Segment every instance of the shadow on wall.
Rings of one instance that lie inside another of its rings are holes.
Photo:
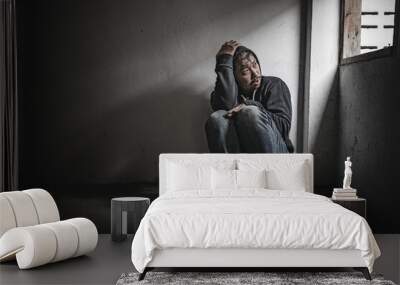
[[[215,81],[214,67],[216,51],[224,40],[245,38],[255,31],[259,34],[249,37],[254,41],[267,38],[280,39],[280,34],[276,30],[285,20],[281,16],[287,10],[300,4],[298,0],[274,1],[255,0],[251,1],[140,1],[114,1],[111,6],[109,1],[47,1],[41,0],[34,3],[28,30],[35,35],[32,45],[35,61],[30,68],[35,77],[34,93],[23,94],[25,103],[36,107],[33,114],[38,121],[32,122],[26,117],[22,120],[26,128],[35,128],[35,136],[30,143],[22,146],[29,149],[24,165],[25,173],[32,171],[32,181],[22,181],[26,184],[91,182],[100,183],[142,181],[156,181],[158,174],[158,154],[164,152],[208,152],[203,126],[210,112],[209,97]],[[264,56],[280,46],[280,42],[274,41],[266,49]],[[258,28],[273,22],[273,30],[262,31]],[[297,45],[291,48],[294,54],[298,54]],[[297,69],[292,73],[297,78]],[[280,60],[275,56],[274,61]]]
[[[316,194],[330,195],[332,191],[333,187],[341,187],[340,177],[344,168],[338,168],[338,160],[342,160],[338,157],[339,141],[338,135],[340,126],[339,114],[339,75],[338,70],[334,76],[323,112],[319,123],[319,127],[312,146],[311,151],[314,155],[314,164],[315,190]]]
[[[342,123],[339,135],[340,143],[339,155],[343,157],[347,155],[352,156],[353,166],[353,175],[352,184],[358,191],[359,196],[367,199],[367,219],[374,233],[400,233],[400,220],[394,217],[398,216],[400,200],[398,189],[400,150],[398,143],[400,139],[400,133],[397,125],[400,120],[398,98],[400,91],[400,83],[398,77],[398,70],[400,70],[400,57],[388,57],[347,65],[340,66],[340,94],[341,94],[339,115]]]

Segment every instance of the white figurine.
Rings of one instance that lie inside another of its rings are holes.
[[[344,162],[345,164],[344,178],[343,183],[343,189],[352,189],[351,185],[352,175],[352,168],[351,170],[352,162],[350,161],[350,157],[347,157],[347,160]]]

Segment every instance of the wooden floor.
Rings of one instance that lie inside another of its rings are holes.
[[[100,235],[97,249],[87,256],[80,257],[28,270],[19,270],[15,262],[11,262],[0,264],[0,285],[17,284],[115,284],[119,277],[122,273],[135,271],[130,258],[130,250],[132,239],[132,235],[125,241],[120,243],[112,242],[109,235]],[[384,274],[385,278],[393,281],[399,285],[400,279],[400,235],[375,235],[382,252],[382,257],[377,260],[375,265],[374,272]]]

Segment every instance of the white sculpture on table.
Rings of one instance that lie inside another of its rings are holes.
[[[350,161],[350,157],[347,157],[347,160],[344,162],[345,164],[344,178],[343,183],[343,189],[352,189],[351,185],[352,173],[352,168],[351,170],[352,162]]]

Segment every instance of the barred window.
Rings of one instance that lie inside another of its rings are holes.
[[[372,52],[392,47],[395,43],[394,40],[395,28],[396,0],[342,0],[342,44],[341,51],[342,59],[353,57]]]

